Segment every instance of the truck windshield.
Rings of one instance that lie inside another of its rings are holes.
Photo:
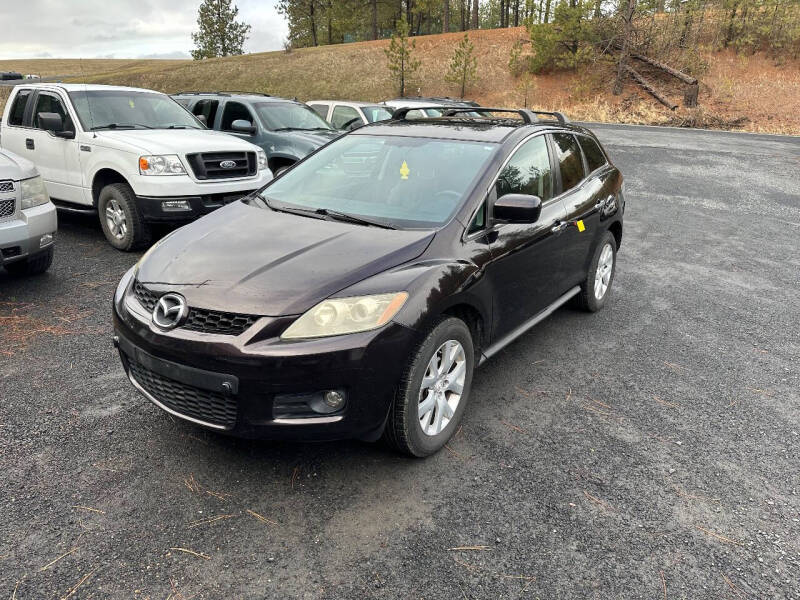
[[[395,228],[432,228],[445,224],[458,209],[484,170],[484,166],[497,148],[497,144],[390,135],[361,135],[345,135],[309,157],[269,184],[260,194],[267,204],[276,210],[299,211],[321,214],[334,211]]]
[[[384,107],[380,106],[363,106],[362,110],[367,119],[368,123],[372,123],[390,119],[392,115],[391,112]]]
[[[265,126],[272,131],[289,130],[332,130],[331,126],[314,111],[305,105],[288,102],[283,103],[277,102],[261,102],[254,105],[255,109]]]
[[[143,92],[123,90],[88,90],[84,91],[73,91],[69,94],[84,130],[115,129],[168,129],[172,128],[201,129],[205,128],[186,109],[166,95],[153,92]]]

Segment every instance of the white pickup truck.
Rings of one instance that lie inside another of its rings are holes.
[[[0,146],[32,161],[40,172],[52,201],[61,209],[80,211],[96,211],[107,239],[117,250],[132,250],[149,245],[151,223],[187,222],[260,188],[272,178],[265,153],[253,144],[223,133],[207,130],[202,122],[165,94],[142,89],[97,85],[36,83],[16,86],[6,104],[0,131]]]

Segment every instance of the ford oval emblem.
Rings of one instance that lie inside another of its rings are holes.
[[[232,160],[225,160],[220,162],[220,167],[224,169],[231,169],[236,167],[237,165],[236,161]]]

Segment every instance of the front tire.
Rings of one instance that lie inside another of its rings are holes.
[[[615,275],[617,246],[616,241],[612,233],[607,230],[596,247],[586,279],[581,285],[581,290],[577,297],[580,307],[590,312],[596,312],[602,309],[606,304]]]
[[[426,337],[417,347],[402,377],[396,392],[384,433],[385,439],[396,449],[405,454],[416,457],[424,457],[433,454],[442,448],[454,434],[462,417],[469,398],[475,358],[474,345],[469,327],[460,319],[453,317],[443,317],[430,331]]]
[[[54,249],[51,245],[47,250],[27,259],[6,265],[6,270],[12,275],[17,276],[41,274],[48,270],[52,263],[54,254]]]
[[[135,194],[127,183],[114,183],[106,186],[101,190],[98,201],[98,213],[102,229],[109,243],[118,250],[131,251],[139,249],[149,245],[151,238],[150,228],[144,221],[136,202]]]

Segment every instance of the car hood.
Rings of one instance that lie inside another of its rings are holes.
[[[0,150],[0,180],[6,179],[19,180],[36,176],[38,174],[36,168],[32,162],[6,150]]]
[[[362,280],[416,258],[427,248],[436,232],[391,230],[291,215],[236,202],[172,233],[150,252],[139,268],[136,279],[159,292],[173,291],[182,293],[190,306],[237,313],[276,316],[301,314],[322,300]]]
[[[144,130],[106,130],[97,132],[97,141],[101,145],[104,140],[116,142],[116,144],[127,144],[141,151],[153,154],[177,154],[182,155],[199,152],[236,151],[256,151],[257,147],[248,142],[227,134],[211,130],[187,129],[176,129],[170,130],[160,129]]]
[[[283,152],[294,155],[299,159],[304,157],[320,147],[335,139],[344,133],[338,130],[324,131],[299,131],[273,132],[273,140],[268,143],[268,147],[264,149],[270,154]]]

